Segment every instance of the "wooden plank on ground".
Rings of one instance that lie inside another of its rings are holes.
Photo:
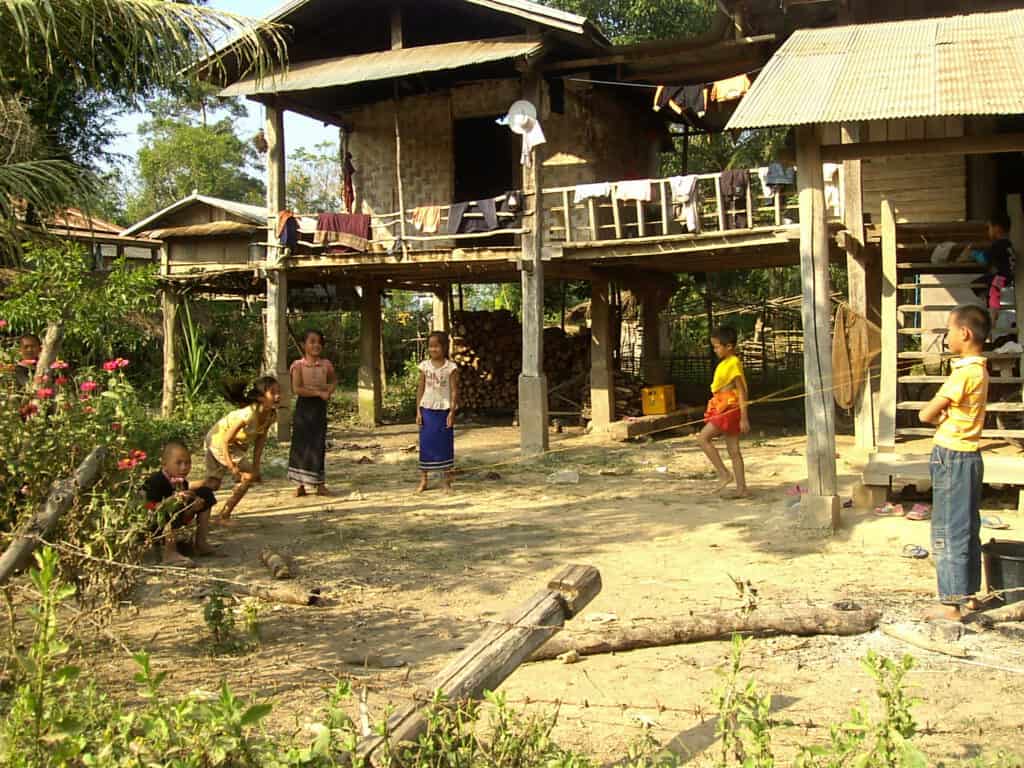
[[[680,427],[698,417],[698,411],[685,407],[668,414],[638,417],[615,421],[608,427],[611,438],[616,441],[623,441]]]

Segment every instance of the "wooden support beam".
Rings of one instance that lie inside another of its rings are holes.
[[[450,286],[444,291],[435,293],[432,306],[432,330],[440,330],[449,333],[451,325],[450,322],[448,297],[450,294]]]
[[[382,393],[380,363],[381,335],[381,298],[379,285],[373,283],[366,283],[362,287],[360,338],[360,364],[358,374],[358,400],[359,422],[366,426],[373,427],[380,423],[382,408]]]
[[[521,238],[522,334],[522,369],[518,384],[518,404],[521,453],[525,456],[542,454],[548,450],[548,391],[543,362],[544,297],[543,224],[543,206],[541,202],[543,156],[542,145],[531,150],[528,164],[523,167],[523,191],[526,198],[533,196],[534,205],[529,206],[522,225],[527,231]],[[539,108],[542,103],[542,78],[534,69],[523,74],[522,97]]]
[[[591,307],[591,419],[593,427],[598,430],[608,429],[616,417],[615,406],[614,361],[613,356],[615,335],[613,325],[614,312],[612,312],[610,282],[605,278],[592,280]]]
[[[882,258],[881,315],[881,344],[879,398],[878,449],[884,451],[895,451],[896,410],[895,406],[898,392],[898,333],[897,286],[898,280],[896,230],[895,218],[891,203],[887,198],[881,201],[881,246]]]
[[[643,341],[642,345],[643,375],[648,386],[656,386],[665,384],[667,379],[663,357],[664,352],[661,348],[661,327],[660,317],[666,302],[663,298],[663,293],[655,290],[648,290],[642,296],[641,307],[642,315]]]
[[[176,341],[178,321],[178,312],[181,301],[179,294],[171,288],[164,288],[161,293],[163,336],[163,370],[161,412],[162,417],[166,419],[173,415],[175,407],[176,388],[178,376],[178,366]]]
[[[836,473],[834,401],[832,391],[831,346],[830,322],[831,312],[831,292],[829,270],[829,233],[825,209],[820,140],[815,126],[797,127],[797,155],[800,208],[800,253],[803,290],[802,312],[804,335],[805,418],[808,441],[807,458],[809,497],[803,500],[803,509],[812,524],[823,527],[836,527],[838,519],[837,477]]]
[[[957,155],[990,154],[1024,152],[1024,133],[1009,133],[980,136],[965,136],[936,139],[921,139],[917,140],[864,142],[853,144],[834,145],[822,147],[822,162],[842,163],[848,160],[881,158],[904,155],[913,155],[917,156],[950,154]]]
[[[865,246],[865,231],[863,217],[863,202],[860,160],[844,161],[843,176],[844,181],[843,194],[844,223],[847,231],[845,241],[849,299],[851,310],[861,316],[868,319],[867,252]],[[854,424],[856,447],[869,450],[874,449],[875,442],[872,389],[871,384],[871,368],[869,364],[864,370],[865,376],[854,404]],[[841,126],[843,143],[856,143],[860,137],[859,125],[851,124]]]
[[[263,373],[277,378],[281,392],[281,405],[278,411],[277,438],[283,441],[290,439],[291,410],[290,405],[290,378],[288,372],[288,353],[287,306],[288,282],[287,272],[281,263],[281,250],[272,247],[268,249]],[[283,111],[274,103],[267,103],[264,131],[268,146],[267,153],[267,197],[268,233],[276,233],[277,213],[286,208],[286,168]]]
[[[407,705],[388,719],[385,737],[374,735],[364,738],[357,747],[357,754],[370,765],[382,765],[389,762],[392,750],[403,744],[414,743],[427,728],[428,722],[425,706],[435,691],[443,694],[447,706],[456,706],[468,700],[481,698],[485,691],[497,689],[501,683],[557,633],[566,621],[579,614],[601,590],[601,578],[597,570],[588,566],[568,566],[549,582],[547,589],[539,591],[500,621],[496,622],[430,681],[426,686],[430,693],[426,703]]]

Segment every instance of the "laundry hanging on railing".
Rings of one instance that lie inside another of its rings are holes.
[[[652,109],[656,112],[667,109],[695,128],[702,130],[706,127],[702,121],[708,107],[707,89],[705,85],[658,85],[655,91]]]
[[[825,202],[826,208],[831,209],[835,216],[842,217],[843,213],[843,205],[841,192],[842,182],[842,164],[830,163],[823,163],[824,190]]]
[[[725,210],[726,229],[745,229],[748,225],[748,215],[746,201],[746,197],[749,181],[748,172],[744,170],[729,170],[721,172],[719,184]]]
[[[323,213],[318,215],[314,242],[328,247],[332,249],[348,249],[361,252],[369,251],[370,243],[370,230],[371,216],[364,214],[330,213]]]
[[[652,186],[650,180],[633,180],[616,182],[613,189],[615,200],[628,201],[650,202],[652,199]]]
[[[294,251],[298,244],[299,226],[299,222],[294,213],[290,210],[282,210],[278,214],[276,233],[280,245],[289,250]]]
[[[492,231],[498,228],[498,222],[496,201],[492,198],[487,199],[454,203],[449,207],[448,234],[461,234],[484,233]],[[479,213],[480,217],[467,217],[466,213]]]
[[[745,74],[741,74],[736,76],[716,81],[711,85],[710,92],[710,101],[718,103],[733,101],[740,99],[749,91],[751,84],[750,78]]]
[[[699,188],[698,183],[699,177],[694,174],[683,176],[676,176],[669,178],[669,185],[674,203],[678,210],[676,217],[685,219],[687,230],[692,233],[697,232],[699,228],[699,212],[700,202],[698,192]]]
[[[354,203],[355,199],[353,177],[357,171],[352,162],[352,154],[346,151],[343,166],[343,197],[346,210],[349,213],[355,213],[354,208]]]
[[[795,184],[795,172],[792,167],[786,167],[779,163],[772,163],[767,167],[766,182],[773,190],[773,192],[781,192],[785,186],[791,186]]]
[[[573,201],[575,205],[591,199],[606,198],[611,195],[612,187],[611,182],[594,183],[580,184],[575,187]]]
[[[432,205],[434,206],[420,206],[413,209],[410,218],[413,227],[424,234],[435,234],[438,232],[442,213],[442,206]]]

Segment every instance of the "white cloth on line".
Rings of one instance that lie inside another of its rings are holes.
[[[652,199],[652,186],[649,180],[641,180],[639,181],[624,181],[616,182],[614,186],[615,197],[619,200],[630,201],[650,202]]]
[[[842,216],[842,200],[840,191],[842,180],[841,172],[842,168],[842,164],[830,163],[823,163],[824,191],[826,208],[831,209],[835,215]]]
[[[675,176],[668,179],[674,203],[681,204],[687,227],[689,232],[696,232],[698,225],[698,210],[699,206],[698,191],[698,176],[694,174],[683,176]]]
[[[590,199],[607,197],[611,196],[612,186],[610,182],[580,184],[575,187],[574,194],[574,205]]]
[[[767,181],[768,171],[769,171],[768,167],[762,167],[755,169],[760,181],[762,192],[762,197],[767,198],[773,198],[773,192],[771,187]]]

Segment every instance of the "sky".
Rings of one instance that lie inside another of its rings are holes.
[[[325,140],[337,141],[337,127],[325,126],[321,123],[286,111],[285,120],[286,149],[289,153],[300,147],[310,148]],[[110,149],[133,158],[140,145],[137,128],[146,118],[145,113],[135,112],[120,117],[116,122],[117,131],[123,135]],[[281,0],[211,0],[210,7],[240,14],[260,17],[268,14],[281,4]],[[263,115],[261,106],[252,102],[244,101],[249,113],[248,118],[236,123],[238,135],[244,139],[254,136],[262,126]]]

